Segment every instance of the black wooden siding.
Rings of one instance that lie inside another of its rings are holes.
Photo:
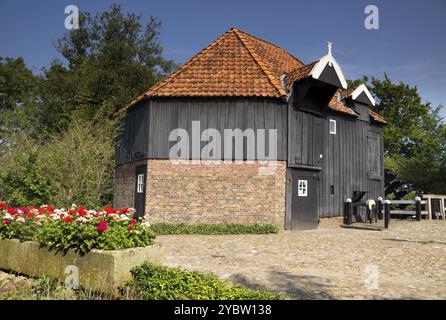
[[[239,98],[221,98],[215,99],[197,98],[181,99],[150,99],[128,111],[128,116],[123,119],[121,135],[116,152],[116,161],[118,165],[145,158],[156,159],[168,159],[170,147],[176,142],[169,142],[169,135],[172,130],[179,128],[187,130],[192,141],[192,121],[200,120],[200,131],[210,128],[216,128],[221,134],[223,139],[223,129],[230,129],[277,129],[277,160],[287,160],[287,105],[284,101],[273,99]],[[224,140],[222,142],[222,155],[224,155]],[[267,147],[266,156],[269,157],[269,148]],[[268,142],[268,133],[264,139]],[[203,141],[201,147],[208,143]]]
[[[309,113],[295,110],[294,108],[290,108],[289,119],[289,152],[288,165],[292,167],[301,168],[312,168],[318,170],[320,170],[322,166],[322,160],[320,156],[323,152],[323,123],[325,119],[319,116]]]
[[[363,121],[353,117],[347,117],[341,114],[334,112],[330,112],[324,122],[324,135],[326,138],[324,142],[323,165],[320,174],[321,187],[320,192],[320,216],[325,217],[338,216],[342,214],[343,204],[346,198],[351,198],[354,191],[367,191],[363,199],[384,197],[384,191],[383,168],[381,171],[381,176],[379,180],[369,178],[369,159],[372,158],[368,155],[367,136],[373,133],[379,141],[379,149],[374,151],[380,162],[382,168],[383,158],[383,128],[379,125],[374,125],[367,121]],[[329,119],[336,120],[337,131],[335,135],[329,133]],[[330,194],[333,189],[334,194]]]
[[[123,129],[116,153],[116,161],[118,165],[142,159],[168,159],[170,147],[175,143],[168,141],[170,131],[177,128],[186,129],[191,137],[192,120],[201,120],[200,132],[207,128],[215,128],[223,134],[223,129],[273,129],[277,129],[278,137],[277,160],[287,160],[290,167],[307,168],[319,172],[320,185],[319,212],[320,217],[338,216],[342,214],[343,202],[352,195],[352,191],[367,191],[365,198],[376,198],[384,195],[384,180],[370,179],[368,173],[371,156],[367,146],[367,137],[371,134],[375,135],[380,142],[380,150],[377,150],[383,178],[383,131],[382,126],[370,123],[365,109],[362,117],[356,118],[336,112],[329,112],[321,115],[295,110],[290,101],[290,108],[284,101],[271,99],[227,98],[210,99],[198,98],[181,99],[163,99],[149,100],[131,109],[123,122]],[[329,134],[329,118],[337,121],[337,135]],[[356,109],[361,109],[365,105],[357,105]],[[224,155],[224,142],[221,149]],[[330,193],[333,185],[334,195]]]

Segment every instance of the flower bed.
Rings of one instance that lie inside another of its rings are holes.
[[[66,251],[72,248],[76,253],[84,254],[93,249],[116,250],[152,245],[155,234],[148,223],[132,219],[135,209],[127,208],[120,210],[109,207],[98,210],[88,210],[82,207],[73,205],[69,210],[63,209],[57,209],[46,205],[38,208],[28,207],[12,208],[0,202],[0,239],[18,239],[22,241],[32,240],[51,249]]]
[[[0,202],[0,269],[10,270],[32,276],[50,275],[64,281],[67,275],[66,266],[74,266],[78,269],[80,286],[97,291],[112,292],[131,278],[130,270],[146,261],[161,263],[163,256],[163,248],[159,245],[153,244],[155,234],[148,224],[137,220],[132,217],[135,211],[132,207],[119,210],[109,207],[98,210],[88,210],[82,207],[72,206],[69,210],[63,209],[56,209],[50,206],[12,208]]]

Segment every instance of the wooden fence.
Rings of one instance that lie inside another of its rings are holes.
[[[445,205],[444,203],[446,199],[446,195],[445,195],[424,194],[421,196],[426,203],[426,207],[428,216],[428,219],[437,218],[437,213],[439,213],[439,217],[440,215],[444,221],[445,219],[446,214],[445,209]],[[440,202],[439,211],[441,212],[434,212],[432,204],[432,200],[436,200]]]
[[[389,210],[391,217],[392,215],[407,216],[415,216],[416,220],[420,221],[423,214],[426,215],[428,211],[422,211],[420,206],[426,204],[426,201],[422,201],[420,197],[416,197],[415,200],[385,200],[384,203],[384,207],[389,206]],[[415,206],[415,210],[409,210],[401,209],[391,210],[390,207],[392,205],[405,206]]]

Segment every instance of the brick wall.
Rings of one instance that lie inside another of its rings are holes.
[[[113,205],[116,208],[134,207],[135,185],[135,170],[136,166],[141,165],[146,163],[146,160],[131,163],[118,166],[115,170],[115,184]]]
[[[174,164],[168,160],[148,160],[148,173],[145,211],[150,222],[191,223],[272,223],[284,228],[285,203],[285,179],[286,165],[284,161],[279,161],[276,172],[268,175],[259,175],[259,168],[264,166],[256,161],[252,164],[245,163],[215,163],[207,164],[200,160],[195,164],[185,161],[178,164]],[[134,192],[134,172],[136,164],[129,164],[117,167],[116,178],[115,207],[133,206]]]

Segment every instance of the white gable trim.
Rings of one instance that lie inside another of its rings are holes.
[[[362,92],[364,92],[370,101],[373,106],[375,106],[375,100],[365,85],[366,84],[362,84],[356,88],[352,93],[351,96],[353,100],[356,100]]]
[[[323,71],[326,67],[328,63],[328,65],[333,67],[341,84],[343,89],[347,89],[347,83],[340,67],[336,61],[330,53],[320,59],[314,66],[310,73],[308,74],[310,75],[315,79],[319,79],[319,78]]]

